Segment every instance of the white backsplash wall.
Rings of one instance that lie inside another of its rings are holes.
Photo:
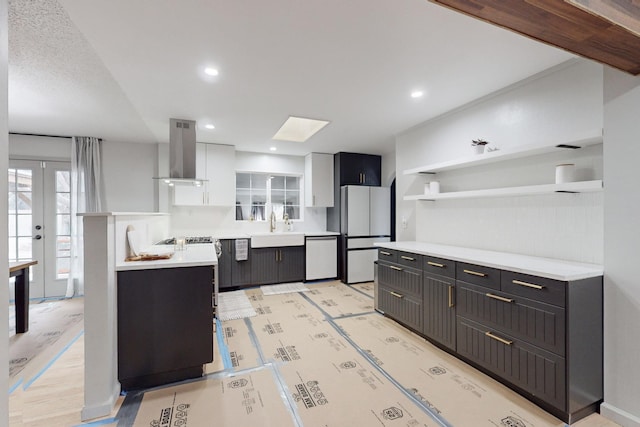
[[[602,263],[603,222],[602,193],[587,193],[583,194],[559,194],[493,199],[478,199],[444,200],[436,202],[419,202],[417,213],[419,219],[417,240],[450,245],[476,248],[560,259],[570,259],[582,262]]]
[[[190,207],[170,206],[172,234],[177,235],[193,236],[198,235],[210,235],[217,237],[236,233],[269,232],[269,221],[235,221],[235,207]],[[300,175],[304,178],[304,156],[277,155],[261,153],[242,152],[237,151],[235,169],[242,172],[267,172]],[[326,230],[326,208],[304,208],[303,220],[293,222],[294,231],[311,231]],[[277,230],[282,231],[284,226],[283,221],[277,220]],[[302,194],[300,199],[304,204],[304,198]],[[304,190],[304,182],[300,186]]]
[[[534,144],[560,144],[598,135],[602,128],[602,66],[584,60],[575,60],[457,110],[413,128],[396,138],[397,196],[397,226],[398,240],[413,240],[518,253],[584,262],[603,263],[603,194],[559,194],[478,199],[442,200],[436,202],[404,201],[404,195],[423,194],[426,181],[439,180],[442,192],[554,183],[556,164],[568,162],[576,164],[576,177],[581,180],[602,179],[602,145],[576,150],[562,150],[556,153],[468,168],[431,175],[404,175],[403,170],[469,156],[471,139],[483,138],[502,149]]]

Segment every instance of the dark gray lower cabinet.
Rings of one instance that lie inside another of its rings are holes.
[[[251,250],[248,249],[247,256],[247,260],[236,260],[236,256],[235,241],[232,247],[232,282],[233,286],[244,286],[252,284],[251,271],[251,260],[252,262],[251,254]]]
[[[221,254],[218,260],[218,271],[219,289],[222,290],[233,286],[232,281],[233,252],[234,240],[226,239],[220,240],[221,246]]]
[[[378,293],[379,302],[380,306],[384,308],[385,313],[399,322],[417,331],[422,330],[422,301],[409,295],[399,293],[396,289],[380,286]]]
[[[378,261],[378,278],[379,288],[378,293],[379,305],[386,314],[401,323],[419,332],[422,331],[423,324],[422,283],[422,271],[417,269],[406,267],[399,264],[382,261]]]
[[[219,289],[224,290],[233,287],[251,285],[251,268],[250,263],[251,261],[250,252],[247,260],[236,260],[235,239],[221,239],[222,253],[218,260],[219,278]]]
[[[572,423],[595,411],[603,398],[603,277],[594,277],[567,282],[484,266],[419,255],[385,248],[378,251],[378,306],[386,315],[409,327],[517,391],[565,422]],[[406,266],[423,265],[421,270]]]
[[[453,350],[456,350],[456,312],[455,303],[456,295],[455,280],[451,278],[424,272],[424,293],[423,304],[424,308],[423,333],[428,337]]]
[[[214,270],[212,266],[121,271],[117,273],[118,365],[118,378],[124,390],[140,389],[202,376],[203,365],[213,360],[213,314],[212,303]]]
[[[300,281],[304,281],[304,269],[305,255],[303,246],[290,246],[292,247],[270,248],[253,248],[250,250],[251,254],[251,281],[253,285],[259,285]]]
[[[458,304],[457,311],[458,315],[481,323],[487,327],[498,330],[520,339],[525,340],[538,347],[555,353],[561,356],[565,356],[565,310],[561,307],[543,303],[500,291],[489,291],[483,287],[469,284],[462,282],[458,282]]]
[[[523,341],[469,320],[458,316],[457,349],[458,354],[484,367],[488,370],[536,397],[557,408],[565,408],[566,402],[566,384],[565,359],[557,355],[528,344]]]

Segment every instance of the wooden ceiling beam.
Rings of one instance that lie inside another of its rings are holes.
[[[587,9],[591,0],[430,0],[432,2],[545,43],[555,46],[576,54],[611,66],[635,75],[640,74],[640,37],[625,27]],[[639,10],[626,5],[630,0],[603,0],[610,3],[626,3],[615,9],[617,14],[634,13]],[[637,17],[629,16],[626,22],[633,22]],[[579,8],[575,3],[580,3]]]

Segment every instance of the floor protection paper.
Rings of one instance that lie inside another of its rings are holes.
[[[391,320],[376,313],[366,315],[341,319],[335,321],[351,339],[377,362],[379,366],[427,407],[454,426],[506,426],[535,427],[564,426],[565,424],[503,385],[429,343]]]
[[[260,366],[263,364],[261,358],[255,345],[251,338],[247,324],[247,319],[238,319],[223,322],[218,330],[219,338],[222,339],[222,346],[217,338],[214,345],[217,350],[223,360],[224,368],[239,371]],[[216,370],[210,369],[206,373],[216,372]]]
[[[308,285],[310,292],[306,292],[305,296],[315,303],[317,306],[331,317],[339,317],[371,312],[374,310],[374,300],[349,286],[338,282],[329,282],[329,284]]]
[[[82,329],[84,314],[84,302],[82,298],[75,298],[55,301],[48,301],[37,304],[29,304],[29,330],[25,333],[15,335],[15,316],[10,316],[9,361],[9,377],[13,378],[31,375],[33,369],[38,370],[65,345],[73,339]],[[30,363],[37,358],[47,358],[41,363]],[[23,372],[28,362],[30,368]],[[10,306],[10,311],[14,312],[14,307]]]
[[[142,398],[134,421],[121,419],[119,425],[148,426],[254,426],[277,427],[296,426],[291,410],[283,399],[274,377],[274,373],[267,367],[245,373],[209,377],[205,379],[146,392]]]
[[[372,282],[367,282],[363,283],[349,285],[353,288],[359,291],[364,294],[368,295],[369,297],[374,298],[374,283]]]

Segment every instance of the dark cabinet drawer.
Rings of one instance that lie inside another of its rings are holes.
[[[422,330],[423,310],[421,301],[400,293],[396,289],[385,287],[380,287],[378,292],[380,306],[386,315],[407,326],[417,331]]]
[[[379,248],[378,251],[378,260],[390,262],[395,263],[397,262],[398,252],[394,250],[385,248]]]
[[[545,351],[506,334],[491,329],[462,317],[458,316],[457,323],[457,350],[458,354],[498,375],[507,381],[517,386],[557,408],[564,411],[566,407],[566,392],[565,359],[552,353]]]
[[[501,277],[501,290],[513,294],[559,306],[565,307],[566,282],[546,278],[507,271],[503,271]]]
[[[422,269],[422,255],[406,252],[399,251],[397,257],[397,263],[416,269]]]
[[[386,263],[382,262],[378,262],[378,281],[380,285],[384,285],[393,288],[399,293],[403,295],[407,294],[415,297],[421,299],[423,294],[422,290],[423,286],[422,281],[422,272],[417,270],[395,264]]]
[[[536,346],[555,353],[561,356],[565,356],[565,309],[556,306],[531,300],[526,298],[502,292],[490,290],[483,287],[466,284],[459,284],[457,288],[457,314],[466,318],[477,321],[488,327],[496,329],[523,340]]]
[[[456,273],[455,268],[456,263],[453,261],[445,259],[428,256],[423,256],[423,271],[433,273],[444,276],[454,278]]]
[[[500,270],[494,268],[471,264],[456,262],[456,279],[466,282],[487,287],[498,290],[500,289]]]

